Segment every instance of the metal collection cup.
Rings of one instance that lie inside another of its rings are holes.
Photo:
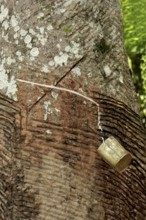
[[[121,172],[125,170],[129,165],[132,159],[132,155],[126,150],[124,148],[113,136],[111,136],[105,140],[99,147],[97,150],[99,154],[105,161],[106,162],[113,167],[119,172]]]

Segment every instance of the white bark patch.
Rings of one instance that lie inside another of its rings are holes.
[[[3,26],[5,30],[8,30],[9,26],[9,23],[6,19],[2,24],[2,28]]]
[[[17,40],[15,40],[15,44],[18,45],[19,41]]]
[[[7,16],[9,11],[8,8],[5,8],[4,5],[1,5],[0,16],[0,22],[2,23],[5,19]]]
[[[97,27],[97,32],[101,40],[104,36],[103,31],[102,29],[102,26],[99,24]]]
[[[94,28],[94,22],[90,22],[89,25],[89,27]]]
[[[44,27],[40,27],[40,32],[43,36],[45,29],[44,31]]]
[[[106,77],[109,77],[110,76],[112,72],[109,66],[107,64],[105,67],[104,65],[104,70]]]
[[[44,13],[42,12],[40,12],[37,17],[39,19],[43,17],[44,17]]]
[[[35,57],[31,56],[30,59],[30,61],[34,61],[35,59]],[[32,65],[32,62],[29,63]]]
[[[47,42],[47,38],[42,37],[41,39],[40,37],[40,42],[42,45],[43,47]]]
[[[65,8],[58,8],[60,9],[56,9],[55,12],[55,13],[59,15],[64,13],[66,10]]]
[[[31,56],[36,57],[39,55],[39,49],[36,47],[35,47],[31,49],[30,54]]]
[[[92,77],[92,73],[90,72],[86,75],[90,78]]]
[[[49,61],[48,63],[50,67],[51,65],[51,67],[55,65],[55,62],[54,61]]]
[[[24,56],[20,56],[18,59],[22,62],[24,60]]]
[[[11,58],[12,57],[8,57],[7,60],[7,64],[10,65],[11,65],[11,64],[16,62],[16,60]]]
[[[52,131],[48,129],[46,131],[47,134],[51,135],[52,133]]]
[[[0,90],[4,91],[6,96],[7,96],[15,100],[16,102],[17,98],[16,94],[18,90],[17,88],[16,81],[17,80],[15,80],[13,75],[9,81],[8,76],[4,67],[2,66],[4,65],[0,65]]]
[[[80,75],[81,77],[81,72],[79,67],[74,67],[76,68],[72,69],[72,72],[79,77]]]
[[[55,108],[55,110],[58,114],[60,111],[60,109]]]
[[[3,31],[2,32],[2,37],[7,43],[8,41],[8,34],[5,35]]]
[[[41,69],[42,72],[47,73],[49,72],[49,69],[47,65],[44,65]]]
[[[30,27],[29,32],[30,34],[35,35],[37,33],[31,28]]]
[[[76,58],[80,58],[83,56],[79,55],[80,44],[73,41],[71,41],[72,46],[71,44],[71,46],[69,45],[65,47],[65,52],[63,53],[64,52],[60,52],[58,56],[57,54],[54,58],[54,65],[56,66],[60,66],[67,65],[67,64],[69,57],[71,58],[75,57]],[[60,44],[55,45],[60,49],[61,45],[60,47]],[[49,64],[50,66],[50,61]]]
[[[11,79],[8,83],[7,86],[7,90],[6,94],[7,96],[13,98],[16,102],[17,100],[16,92],[18,91],[16,83],[16,79],[15,81],[14,77],[13,75]]]
[[[54,57],[55,66],[60,66],[67,65],[67,62],[69,57],[67,53],[63,53],[59,55]]]
[[[11,20],[12,21],[10,21],[13,28],[17,26],[18,24],[17,18],[13,15],[12,14]]]
[[[2,61],[2,65],[6,63],[6,58],[3,58]]]
[[[16,54],[18,57],[21,56],[21,51],[17,51]]]
[[[14,39],[18,38],[18,36],[19,36],[17,32],[16,32],[13,37],[14,37]]]
[[[49,24],[47,27],[48,32],[49,31],[53,30],[53,28],[52,24]]]
[[[122,74],[120,74],[119,81],[122,83],[124,83],[124,79]]]
[[[20,32],[20,34],[22,37],[27,36],[25,35],[29,32],[23,29],[21,29]]]
[[[20,30],[20,28],[21,27],[17,26],[15,27],[14,28],[14,32],[16,32]]]
[[[117,34],[117,30],[114,25],[111,29],[112,29],[112,31],[110,35],[114,41],[115,40],[117,36],[116,32]]]
[[[71,44],[71,46],[69,45],[65,47],[65,51],[70,54],[68,55],[71,57],[75,56],[76,58],[80,58],[83,56],[79,55],[80,45],[80,44],[73,41],[71,41],[72,46]]]
[[[19,50],[18,52],[17,50],[16,54],[19,60],[22,61],[23,61],[24,58]]]
[[[48,114],[52,114],[52,109],[50,108],[51,104],[51,102],[49,101],[45,101],[44,104],[44,108],[46,112],[44,116],[44,120],[46,121],[48,117]]]
[[[84,5],[87,0],[69,0],[71,1],[66,0],[64,4],[65,7],[67,7],[72,4],[72,5],[80,3],[81,4],[83,4],[84,2]]]
[[[58,97],[58,93],[57,93],[53,91],[52,90],[51,95],[56,101]]]
[[[27,45],[28,44],[30,43],[32,39],[31,35],[27,34],[25,38],[24,37],[24,41]]]
[[[30,49],[32,48],[32,44],[30,43],[25,46]]]
[[[38,34],[35,36],[39,39],[38,40],[42,45],[43,47],[47,42],[47,37],[43,36],[45,35],[44,29],[42,26],[40,29],[38,28],[40,30],[40,34]]]
[[[57,44],[56,47],[60,50],[61,49],[61,45],[59,44]]]

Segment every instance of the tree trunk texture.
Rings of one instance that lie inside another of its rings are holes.
[[[0,178],[0,220],[7,220],[118,220],[144,220],[146,215],[146,172],[145,151],[146,137],[138,115],[138,106],[134,89],[128,68],[123,41],[123,27],[120,6],[117,0],[34,0],[19,1],[5,0],[0,0],[0,18],[1,30],[0,43],[1,47],[0,82]],[[97,153],[97,149],[105,138],[110,136],[114,136],[133,156],[133,160],[128,169],[120,174],[107,164],[103,160]],[[78,92],[98,103],[99,107],[92,102],[76,94],[66,91],[45,88],[38,86],[17,81],[19,79],[48,85],[52,85]]]

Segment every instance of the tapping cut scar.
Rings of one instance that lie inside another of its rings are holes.
[[[30,81],[19,79],[17,79],[17,81],[28,84],[30,84],[42,87],[53,89],[63,91],[74,94],[83,98],[91,102],[97,106],[98,114],[98,127],[102,134],[103,131],[100,119],[100,108],[99,103],[98,103],[91,98],[76,91],[69,89],[56,86],[52,85],[48,85],[39,83],[37,83]],[[102,137],[101,137],[103,142],[104,142],[104,138]]]

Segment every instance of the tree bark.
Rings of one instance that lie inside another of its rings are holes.
[[[18,1],[6,0],[0,1],[1,7],[0,15],[1,31],[0,43],[1,47],[0,84],[1,93],[0,100],[0,158],[0,180],[0,219],[16,220],[25,219],[38,220],[98,220],[133,219],[144,220],[146,213],[145,173],[146,169],[145,152],[146,137],[141,125],[136,96],[129,71],[123,43],[123,28],[119,0],[78,0],[46,1],[36,0]],[[122,173],[118,173],[101,159],[96,150],[107,137],[113,136],[132,154],[134,159],[128,169]],[[66,91],[46,88],[18,81],[18,79],[48,85],[52,85],[80,93],[82,96]],[[89,99],[95,100],[92,103]]]

